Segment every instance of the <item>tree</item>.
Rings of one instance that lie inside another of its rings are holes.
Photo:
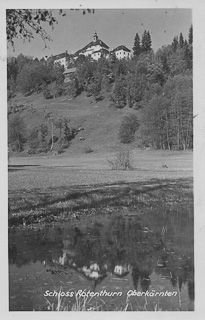
[[[77,76],[79,87],[80,90],[84,90],[87,91],[90,83],[92,82],[93,75],[96,70],[97,64],[97,62],[92,62],[89,57],[86,57],[86,58],[83,63],[78,66],[77,71]]]
[[[169,106],[170,122],[173,132],[173,145],[178,149],[185,149],[192,148],[193,144],[193,89],[192,76],[184,75],[177,75],[169,78],[164,87],[164,97],[170,101]]]
[[[17,61],[18,68],[18,72],[20,72],[25,64],[26,64],[30,63],[33,59],[34,58],[27,56],[22,55],[24,54],[19,54],[16,59]]]
[[[152,40],[151,42],[151,37],[149,31],[147,31],[145,30],[142,36],[142,40],[141,51],[146,53],[150,51],[151,51],[152,47],[151,49]]]
[[[16,88],[16,80],[18,72],[18,68],[17,59],[13,57],[9,57],[8,59],[7,57],[7,85],[8,95],[8,99],[13,96]]]
[[[24,143],[26,142],[27,128],[26,124],[23,118],[17,114],[18,115],[14,115],[9,121],[8,130],[9,128],[9,143],[13,145],[14,149],[20,152],[23,150]]]
[[[137,32],[134,40],[133,53],[134,56],[139,56],[141,52],[141,47],[139,34]]]
[[[30,148],[30,151],[32,151],[32,153],[35,153],[37,149],[38,148],[40,143],[39,136],[39,132],[38,128],[34,127],[36,128],[31,129],[30,133],[29,134],[28,140],[28,144]]]
[[[48,126],[45,124],[41,124],[40,127],[39,131],[40,133],[40,139],[43,147],[45,147],[47,143],[46,140],[48,133]]]
[[[121,142],[124,143],[129,143],[133,142],[135,137],[135,133],[139,127],[139,123],[138,118],[135,113],[132,113],[127,115],[123,118],[119,131],[119,137]]]
[[[66,143],[67,143],[74,138],[74,135],[72,131],[69,127],[68,124],[70,120],[66,118],[63,119],[64,129],[64,138]]]
[[[188,41],[189,45],[192,45],[193,41],[193,27],[192,24],[189,30]]]
[[[158,83],[162,86],[164,84],[165,80],[163,69],[163,67],[161,63],[158,63],[154,62],[156,63],[151,63],[148,67],[147,78],[150,83]]]
[[[50,37],[41,25],[43,22],[47,22],[52,28],[56,22],[56,18],[53,17],[53,10],[45,10],[39,9],[35,10],[31,9],[6,9],[6,19],[7,41],[14,47],[14,39],[20,37],[25,40],[30,40],[34,37],[33,32],[40,35],[46,46],[46,40],[50,40]]]
[[[192,78],[191,76],[183,75],[177,75],[175,76],[169,77],[163,88],[163,92],[159,95],[153,95],[144,105],[142,112],[142,122],[141,131],[143,143],[159,149],[170,149],[174,148],[178,150],[192,148],[193,144],[193,101]]]
[[[38,88],[44,84],[47,84],[54,80],[50,69],[45,65],[37,61],[33,60],[28,63],[24,64],[21,70],[18,74],[17,79],[17,85],[19,90],[23,93],[31,92],[34,91],[38,90]]]
[[[55,121],[55,125],[58,130],[59,128],[59,137],[61,142],[62,133],[63,125],[63,119],[60,117],[56,119],[58,120]]]
[[[115,104],[117,108],[121,108],[125,107],[127,101],[126,86],[126,82],[124,80],[122,76],[118,77],[120,78],[117,78],[114,84],[112,94],[111,96],[112,100]]]
[[[174,51],[175,52],[177,50],[178,46],[179,43],[178,38],[179,37],[175,36],[172,42],[172,44],[171,44]]]
[[[147,103],[144,108],[143,110],[142,125],[141,129],[142,139],[144,144],[147,145],[151,146],[157,149],[166,149],[166,110],[163,96],[153,96]]]
[[[180,48],[183,48],[184,46],[184,39],[182,33],[180,33],[179,40],[179,44]]]
[[[92,80],[88,88],[88,92],[92,95],[97,99],[97,98],[99,95],[101,91],[102,75],[101,73],[96,71],[93,75]]]
[[[19,37],[25,40],[30,41],[35,36],[32,34],[39,34],[41,38],[44,42],[46,48],[46,41],[51,39],[51,38],[42,26],[42,23],[47,23],[52,29],[57,22],[57,20],[54,16],[54,10],[36,9],[6,9],[6,22],[7,40],[10,45],[14,48],[14,40]],[[64,16],[67,14],[61,9],[57,11],[60,15]],[[90,13],[95,11],[87,8],[87,10],[83,10],[83,14],[87,12]]]
[[[177,50],[172,52],[173,53],[168,56],[168,61],[169,71],[170,75],[175,75],[184,73],[187,69],[187,63],[185,59],[184,52],[184,48],[182,48],[178,47]]]
[[[193,52],[192,45],[189,45],[187,41],[188,40],[185,40],[184,45],[184,60],[185,60],[187,64],[187,67],[188,69],[192,69],[193,56]]]
[[[53,115],[52,117],[50,112],[48,113],[47,113],[45,117],[50,125],[51,131],[50,129],[51,137],[51,144],[50,151],[52,151],[54,146],[54,117]]]
[[[113,70],[114,77],[117,78],[119,77],[127,74],[127,61],[124,59],[120,60],[117,60],[115,63]]]
[[[164,73],[167,75],[170,73],[169,62],[168,60],[170,55],[172,55],[173,51],[173,49],[172,45],[167,45],[169,46],[164,46],[160,49],[157,50],[156,55],[156,60],[162,63]]]
[[[145,75],[143,74],[141,75],[136,72],[134,74],[130,74],[128,75],[126,80],[127,84],[127,99],[129,107],[131,107],[135,104],[136,107],[140,107],[140,105],[145,95],[145,94],[147,87],[147,80]]]

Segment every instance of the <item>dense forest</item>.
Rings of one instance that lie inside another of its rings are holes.
[[[193,148],[193,94],[192,73],[193,53],[192,55],[193,30],[191,25],[188,35],[188,39],[184,38],[182,34],[175,36],[171,44],[163,47],[154,52],[152,48],[152,41],[149,31],[144,31],[141,38],[137,32],[133,42],[133,55],[131,59],[118,60],[114,54],[110,54],[109,58],[102,57],[97,61],[81,55],[74,61],[71,54],[68,58],[69,67],[76,67],[76,73],[68,84],[64,82],[64,67],[58,64],[54,64],[54,60],[52,56],[48,60],[43,59],[39,60],[21,54],[16,58],[11,56],[7,60],[7,80],[8,102],[19,92],[26,96],[42,91],[45,99],[51,99],[64,95],[74,98],[85,91],[87,96],[92,96],[98,102],[109,96],[110,106],[117,109],[126,107],[132,109],[135,116],[124,119],[120,129],[121,143],[131,143],[137,134],[141,146],[149,147],[157,149],[169,149],[184,150]],[[11,143],[18,134],[19,138],[16,144],[16,151],[22,151],[25,140],[25,125],[19,115],[9,118],[9,138]],[[73,138],[75,133],[68,125],[68,119],[50,119],[50,125],[59,127],[62,143],[67,143]],[[40,134],[43,143],[48,130],[45,125],[29,133],[31,145],[37,143]],[[9,108],[9,115],[14,111]],[[55,141],[49,141],[50,145]]]

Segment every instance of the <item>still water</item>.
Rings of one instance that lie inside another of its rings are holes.
[[[142,311],[165,310],[169,311],[184,310],[194,310],[194,259],[193,208],[181,207],[179,208],[148,210],[142,213],[130,212],[126,215],[119,212],[111,216],[97,217],[92,219],[85,219],[77,223],[66,221],[20,228],[13,228],[9,230],[10,311],[25,310],[49,310],[58,304],[61,296],[61,304],[68,310],[79,310],[81,302],[86,304],[86,310],[119,310]]]

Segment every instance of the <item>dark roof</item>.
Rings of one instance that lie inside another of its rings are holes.
[[[67,74],[76,72],[76,67],[74,67],[72,68],[66,69],[64,72],[64,74]]]
[[[131,50],[129,50],[126,46],[122,45],[119,46],[112,50],[112,52],[114,52],[122,50],[129,52],[131,52]]]
[[[109,50],[102,48],[99,50],[93,51],[92,54],[100,52],[109,53]]]
[[[53,56],[54,60],[57,60],[65,57],[69,57],[69,54],[66,52],[59,54]]]
[[[78,55],[80,52],[85,51],[87,51],[85,50],[92,46],[98,45],[102,45],[101,46],[105,48],[103,49],[109,49],[109,48],[102,40],[98,39],[96,41],[92,41],[84,47],[76,52],[75,55]]]

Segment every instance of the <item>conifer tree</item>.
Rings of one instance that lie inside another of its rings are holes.
[[[184,46],[184,39],[182,33],[180,33],[179,40],[179,44],[180,48],[183,48]]]
[[[189,30],[188,41],[189,45],[192,45],[193,41],[193,27],[192,24]]]
[[[178,38],[179,37],[175,36],[172,42],[172,47],[174,51],[174,53],[177,49],[179,43]]]
[[[137,32],[134,40],[133,52],[134,56],[139,56],[141,52],[141,47],[139,34]]]
[[[147,31],[146,42],[146,47],[147,53],[149,50],[150,52],[152,48],[151,47],[152,45],[151,36],[149,32],[150,31]]]
[[[142,36],[142,42],[141,51],[146,53],[150,51],[151,49],[151,42],[152,44],[151,37],[149,31],[147,31],[145,30]]]

